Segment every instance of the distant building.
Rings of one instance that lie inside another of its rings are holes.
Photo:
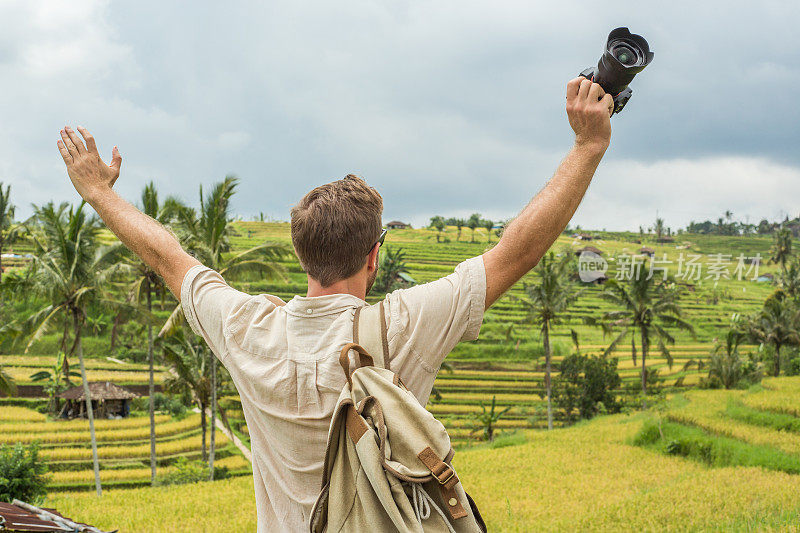
[[[655,250],[651,248],[647,247],[644,247],[640,248],[639,253],[646,256],[653,257],[655,253]]]
[[[586,252],[591,252],[601,256],[603,255],[603,252],[599,249],[593,246],[587,246],[576,250],[575,254],[579,256],[580,256],[581,253]]]
[[[764,274],[760,274],[756,280],[758,282],[773,282],[774,280],[774,275],[771,273],[762,273]]]
[[[657,237],[657,242],[660,243],[671,243],[675,242],[675,238],[670,236],[662,236],[658,238]]]
[[[577,234],[577,238],[581,240],[588,241],[590,241],[594,239],[594,236],[584,233],[579,233],[581,234]]]
[[[129,401],[134,398],[138,399],[139,395],[125,388],[107,381],[88,383],[92,403],[93,417],[98,418],[106,418],[125,417],[129,415],[130,411]],[[61,417],[72,418],[86,418],[87,414],[85,410],[86,406],[83,384],[71,388],[59,394],[60,398],[65,399],[66,403],[61,412]]]
[[[395,220],[387,223],[386,226],[389,229],[406,229],[410,228],[410,224],[407,224],[403,222]]]

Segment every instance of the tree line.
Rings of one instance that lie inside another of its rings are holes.
[[[202,339],[191,331],[184,319],[180,304],[170,297],[161,278],[121,243],[106,244],[101,220],[89,212],[85,203],[34,205],[34,214],[25,222],[15,222],[9,187],[0,183],[0,255],[9,244],[16,243],[32,249],[29,267],[0,277],[0,289],[4,303],[0,308],[0,348],[23,346],[25,354],[46,334],[57,333],[59,355],[53,371],[41,373],[36,377],[47,382],[45,389],[51,397],[52,414],[57,414],[58,404],[57,394],[72,384],[71,379],[77,377],[69,362],[78,359],[89,421],[96,490],[101,495],[101,488],[93,414],[81,340],[95,315],[106,312],[114,316],[114,324],[131,321],[145,325],[147,341],[151,482],[156,483],[154,364],[156,353],[160,354],[171,375],[165,385],[168,391],[190,398],[200,409],[202,433],[202,458],[208,461],[210,479],[214,477],[215,431],[217,415],[231,429],[217,398],[230,389],[230,378]],[[205,194],[201,185],[198,207],[190,207],[174,196],[161,200],[153,182],[145,186],[140,197],[140,209],[173,232],[187,251],[231,281],[254,279],[287,280],[280,262],[292,252],[284,245],[264,241],[242,252],[232,252],[230,240],[234,233],[230,202],[239,181],[234,176],[228,176]],[[161,308],[171,306],[172,312],[162,324],[152,309],[157,298]],[[0,371],[0,390],[13,395],[15,386],[7,374]],[[206,451],[207,411],[211,418],[209,447]]]

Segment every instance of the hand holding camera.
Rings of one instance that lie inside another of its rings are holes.
[[[592,146],[602,150],[606,149],[610,141],[611,131],[610,118],[614,110],[614,104],[612,96],[604,91],[600,85],[582,77],[578,77],[570,81],[567,85],[567,101],[566,108],[569,122],[576,136],[576,144],[586,146]]]

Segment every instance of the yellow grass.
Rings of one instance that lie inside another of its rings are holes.
[[[32,431],[25,431],[25,424],[11,424],[0,426],[3,431],[0,435],[0,444],[17,442],[30,443],[36,441],[44,443],[86,443],[90,438],[88,421],[84,422],[82,429],[77,430],[70,428],[62,427],[58,421],[41,424],[28,424]],[[149,439],[150,434],[149,424],[145,426],[124,427],[116,428],[112,422],[123,422],[123,420],[103,420],[97,422],[106,422],[110,423],[95,428],[97,442],[127,441]],[[200,423],[200,414],[189,416],[182,420],[169,422],[169,417],[156,423],[156,434],[158,438],[174,435],[198,428]]]
[[[71,493],[57,493],[48,498],[47,505],[74,519],[94,525],[108,531],[116,529],[126,533],[203,532],[255,532],[255,504],[252,476],[241,476],[225,480],[186,485],[150,488],[105,490],[101,499],[91,492]]]
[[[7,423],[2,426],[3,432],[15,433],[20,432],[35,432],[44,433],[56,431],[76,431],[81,430],[88,431],[89,427],[88,420],[82,419],[73,419],[71,420],[49,420],[44,423],[38,424],[17,424]],[[114,430],[149,427],[149,416],[135,416],[122,419],[108,420],[110,419],[95,419],[95,430]],[[170,422],[171,418],[169,415],[156,415],[155,420],[156,424],[164,424]],[[186,418],[195,417],[199,425],[199,414],[191,416]],[[40,414],[34,411],[29,412],[39,415]],[[0,423],[4,421],[0,417]],[[1,411],[6,408],[0,408]]]
[[[745,395],[742,400],[747,406],[757,409],[787,414],[800,417],[800,377],[782,377],[780,378],[770,378],[763,381],[764,390]]]
[[[117,383],[148,383],[148,372],[125,370],[97,370],[87,369],[87,379],[90,381],[111,381]],[[30,376],[39,370],[34,368],[24,367],[4,366],[4,370],[18,383],[32,383]],[[154,376],[155,381],[161,383],[167,376],[167,372],[155,372]]]
[[[100,470],[101,482],[150,480],[151,471],[149,467],[138,468],[107,470]],[[78,471],[62,471],[51,473],[50,484],[94,484],[94,473],[92,469]],[[215,460],[215,467],[225,467],[232,471],[250,469],[250,462],[240,455],[233,455],[228,457]],[[157,477],[175,471],[175,467],[158,467],[157,472]]]
[[[53,367],[57,359],[57,355],[0,355],[0,365],[7,367],[19,366],[20,367],[36,367],[31,370],[31,373],[40,370],[48,370]],[[143,364],[126,362],[121,363],[104,358],[85,358],[85,368],[90,369],[134,370],[147,371],[147,365]],[[162,371],[165,369],[160,365],[155,365],[155,371]],[[74,365],[70,367],[77,371],[78,367],[77,362],[75,358]],[[73,363],[72,358],[69,363]]]
[[[741,440],[756,445],[770,446],[792,454],[800,454],[800,438],[797,434],[749,424],[725,417],[723,413],[730,398],[742,399],[748,396],[744,391],[706,390],[700,390],[684,393],[688,401],[684,406],[671,409],[667,414],[668,418],[676,422],[693,425],[717,434]],[[796,404],[800,403],[800,394],[795,394],[792,400]]]
[[[527,432],[530,441],[522,445],[496,449],[476,449],[456,453],[455,464],[462,481],[479,506],[490,531],[601,531],[766,530],[757,524],[778,524],[777,530],[791,530],[788,522],[780,522],[780,512],[800,516],[800,476],[752,468],[730,468],[710,469],[688,460],[664,456],[624,443],[641,426],[642,418],[615,414],[577,427],[552,431]],[[140,532],[185,531],[189,523],[193,531],[255,532],[255,507],[251,478],[243,477],[218,482],[162,488],[107,491],[100,500],[91,493],[56,494],[46,502],[76,519],[89,522],[101,528]],[[742,526],[749,518],[761,517],[754,528]]]
[[[14,406],[0,406],[0,423],[9,422],[42,422],[46,420],[46,416],[36,411],[27,408]],[[4,432],[5,425],[0,425],[0,432]]]
[[[98,451],[99,460],[120,459],[132,459],[150,456],[150,444],[127,446],[99,446]],[[194,451],[201,450],[201,434],[173,441],[161,442],[156,442],[156,452],[158,456],[167,456]],[[40,452],[44,460],[51,461],[92,460],[91,447],[65,447],[64,448],[46,449]],[[221,447],[229,441],[220,431],[216,433],[216,444]]]

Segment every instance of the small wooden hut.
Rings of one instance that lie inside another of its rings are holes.
[[[599,248],[592,246],[585,246],[575,251],[575,255],[579,256],[584,252],[592,252],[602,257],[603,253]]]
[[[139,395],[121,386],[106,381],[89,383],[89,388],[94,418],[106,418],[127,417],[130,412],[129,400],[139,397]],[[61,412],[61,416],[66,418],[87,417],[83,384],[71,388],[59,394],[58,396],[67,401]]]
[[[406,229],[410,228],[410,225],[401,221],[395,220],[391,221],[386,224],[387,229]]]
[[[639,253],[645,256],[653,257],[655,254],[655,250],[652,248],[647,247],[643,247],[639,249]]]

